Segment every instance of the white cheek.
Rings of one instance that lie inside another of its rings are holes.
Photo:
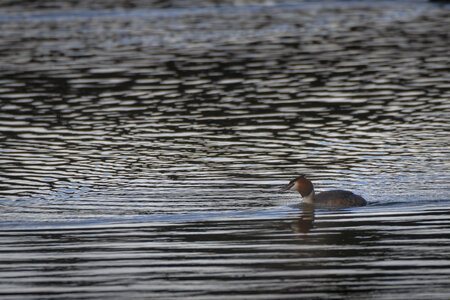
[[[303,201],[307,203],[311,203],[310,204],[314,203],[314,191],[311,191],[310,194],[306,195],[308,196],[303,197]]]

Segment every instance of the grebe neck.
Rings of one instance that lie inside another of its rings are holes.
[[[307,195],[303,197],[303,202],[310,204],[314,204],[314,197],[315,193],[313,188],[310,193]]]

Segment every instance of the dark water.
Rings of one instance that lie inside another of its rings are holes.
[[[1,299],[173,299],[450,299],[450,144],[450,7],[420,1],[368,2],[290,2],[246,1],[238,2],[152,1],[56,2],[44,1],[2,4],[0,12],[0,291]],[[307,173],[319,190],[343,188],[358,192],[370,202],[370,206],[343,210],[309,210],[298,206],[299,195],[277,193],[279,187],[300,173]]]

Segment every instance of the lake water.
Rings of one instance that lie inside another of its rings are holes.
[[[7,3],[0,6],[0,298],[6,299],[450,299],[450,6],[422,1],[355,2],[347,1],[301,2],[255,1],[173,1],[108,1]],[[312,210],[299,206],[300,196],[294,193],[278,193],[279,188],[301,172],[309,175],[318,191],[337,188],[352,190],[368,199],[369,206],[337,210]]]

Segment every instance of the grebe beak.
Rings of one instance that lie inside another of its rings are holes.
[[[290,182],[289,184],[283,187],[278,191],[280,192],[284,192],[290,190],[295,184],[295,182]]]

